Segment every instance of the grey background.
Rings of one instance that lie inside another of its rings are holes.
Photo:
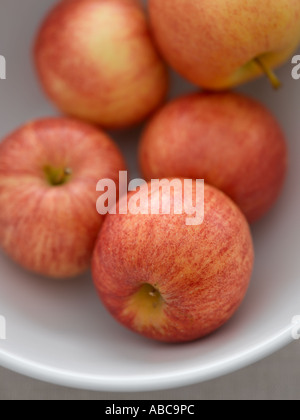
[[[242,370],[220,378],[204,383],[178,389],[155,392],[131,393],[94,392],[65,388],[27,378],[4,369],[0,367],[0,400],[119,400],[160,400],[167,399],[176,401],[180,399],[185,400],[191,399],[198,400],[300,400],[300,342],[296,341],[270,357]]]

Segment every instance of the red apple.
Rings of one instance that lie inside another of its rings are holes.
[[[37,36],[34,53],[37,71],[45,91],[63,113],[111,128],[130,126],[143,120],[161,104],[165,98],[168,86],[168,75],[166,67],[159,56],[151,38],[147,21],[140,3],[136,0],[64,0],[55,5],[43,24]]]
[[[284,182],[287,165],[287,147],[284,135],[281,128],[276,120],[265,107],[256,101],[235,93],[200,93],[186,96],[178,99],[168,105],[157,114],[149,124],[143,136],[140,148],[140,164],[143,174],[148,179],[178,176],[198,179],[202,179],[220,189],[232,198],[240,207],[250,222],[258,220],[273,206],[279,195]]]
[[[149,203],[140,200],[140,213],[114,214],[108,215],[103,225],[95,248],[93,260],[93,279],[102,301],[113,316],[122,324],[130,329],[150,338],[166,342],[183,342],[198,339],[214,331],[230,319],[242,302],[248,287],[253,265],[253,247],[249,227],[244,216],[238,208],[225,194],[211,186],[205,184],[204,195],[204,220],[202,224],[191,226],[186,225],[186,219],[193,211],[192,204],[195,200],[196,189],[194,180],[187,189],[177,184],[168,193],[159,188],[149,191],[150,184],[141,187],[140,196],[149,196]],[[181,192],[189,204],[180,215],[174,212],[177,194]],[[150,214],[152,200],[159,200],[161,207],[159,214]],[[169,214],[162,214],[163,200],[171,207]],[[128,197],[128,207],[136,194],[132,192]]]
[[[32,122],[15,131],[0,143],[0,246],[15,261],[27,269],[43,275],[55,278],[71,277],[81,273],[89,267],[96,238],[104,218],[96,212],[96,186],[99,179],[108,178],[118,180],[120,170],[125,169],[125,164],[119,151],[112,141],[103,133],[90,125],[72,119],[54,118]]]
[[[192,82],[206,89],[215,90],[226,89],[248,81],[266,72],[274,87],[278,87],[280,82],[271,70],[285,63],[299,46],[300,38],[300,0],[278,0],[274,1],[251,0],[247,1],[235,0],[148,0],[153,31],[159,47],[167,61],[183,76]]]

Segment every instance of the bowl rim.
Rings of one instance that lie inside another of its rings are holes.
[[[80,374],[75,372],[55,368],[29,360],[0,349],[0,365],[7,369],[31,378],[56,385],[68,387],[75,389],[103,392],[149,392],[176,388],[198,384],[229,374],[255,363],[271,355],[289,344],[293,341],[292,332],[293,325],[290,325],[267,338],[263,341],[250,347],[246,350],[240,351],[215,363],[193,369],[184,369],[179,372],[161,375],[152,375],[127,376],[111,377],[103,375]]]

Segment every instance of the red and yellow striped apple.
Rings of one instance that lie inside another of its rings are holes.
[[[246,0],[149,0],[151,20],[154,34],[161,51],[169,63],[182,75],[194,83],[206,89],[217,90],[232,87],[248,81],[266,72],[274,85],[278,86],[279,82],[271,70],[287,61],[299,44],[300,40],[300,0]]]
[[[287,146],[283,132],[277,121],[263,105],[256,101],[240,94],[227,92],[225,93],[202,93],[185,96],[174,101],[162,109],[150,122],[144,133],[140,147],[140,164],[144,177],[148,180],[155,178],[160,178],[178,176],[198,179],[202,179],[220,189],[233,199],[245,214],[249,222],[257,221],[273,207],[281,191],[285,178],[287,166]]]
[[[110,128],[118,128],[132,125],[143,120],[164,101],[168,86],[168,75],[166,67],[159,56],[152,40],[144,12],[138,0],[65,0],[58,3],[46,18],[37,36],[34,52],[36,66],[39,77],[46,92],[59,109],[65,113]]]
[[[149,338],[165,342],[183,342],[195,340],[213,332],[231,318],[245,297],[252,271],[254,254],[251,234],[245,217],[234,203],[223,193],[211,186],[205,184],[204,193],[204,220],[202,224],[187,227],[186,216],[192,214],[193,208],[188,206],[182,214],[175,214],[175,198],[178,192],[182,193],[182,184],[176,184],[168,194],[162,189],[148,191],[151,185],[141,186],[140,197],[145,190],[149,200],[140,200],[140,214],[110,214],[105,220],[95,247],[93,262],[93,278],[103,304],[122,325]],[[162,210],[163,200],[167,200],[171,209],[170,214],[151,214],[152,199],[160,201]],[[184,188],[183,195],[189,203],[195,202],[195,180],[188,188]],[[136,193],[131,193],[128,197],[128,205]]]
[[[55,278],[65,278],[78,275],[89,267],[93,250],[103,219],[96,211],[96,187],[98,180],[107,177],[118,181],[119,171],[125,168],[125,164],[119,151],[112,141],[100,131],[89,125],[76,120],[60,118],[39,120],[27,124],[11,134],[0,143],[0,245],[11,258],[25,268],[39,274]]]

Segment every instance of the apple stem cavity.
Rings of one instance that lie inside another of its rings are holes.
[[[49,166],[44,167],[44,172],[46,176],[46,178],[48,182],[51,186],[60,186],[65,184],[69,179],[72,174],[72,170],[71,169],[67,167],[63,168],[56,168]]]
[[[149,294],[151,297],[159,300],[160,298],[160,293],[153,287],[149,292]]]
[[[147,283],[146,283],[142,285],[137,294],[137,296],[140,302],[144,301],[144,309],[148,306],[152,307],[154,309],[161,307],[162,303],[163,303],[163,299],[159,291],[153,286]]]
[[[262,58],[258,57],[257,57],[253,60],[256,62],[266,75],[270,81],[271,84],[275,90],[279,90],[277,89],[281,88],[282,84],[281,82],[272,69],[264,62]]]

